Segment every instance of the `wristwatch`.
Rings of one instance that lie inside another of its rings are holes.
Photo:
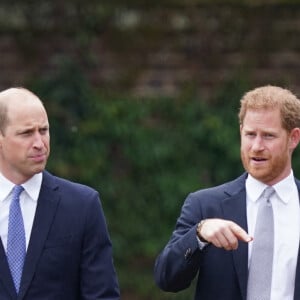
[[[197,226],[197,230],[195,231],[197,231],[197,235],[200,240],[201,241],[207,243],[209,242],[203,238],[201,234],[201,230],[203,226],[206,221],[206,219],[204,219],[200,221]]]

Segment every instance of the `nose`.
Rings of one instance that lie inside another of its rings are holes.
[[[257,135],[253,141],[252,148],[253,151],[262,151],[264,148],[263,140],[262,137],[258,136]]]
[[[42,148],[44,144],[42,135],[40,133],[36,133],[34,137],[34,141],[33,146],[36,148]]]

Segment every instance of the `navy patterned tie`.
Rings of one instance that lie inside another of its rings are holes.
[[[258,209],[257,217],[254,236],[248,279],[247,300],[270,300],[272,277],[273,254],[274,242],[274,227],[272,203],[271,204],[270,198],[276,191],[271,187],[267,187],[259,201],[261,202]]]
[[[12,200],[10,205],[8,226],[7,249],[7,258],[11,273],[15,286],[17,293],[19,290],[22,273],[26,252],[26,243],[24,226],[22,214],[20,206],[19,196],[24,189],[22,186],[15,186],[13,189]]]

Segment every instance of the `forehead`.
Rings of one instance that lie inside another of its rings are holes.
[[[281,116],[280,111],[277,107],[273,109],[248,110],[246,113],[242,126],[243,128],[248,129],[254,130],[256,129],[265,130],[273,128],[274,129],[281,129],[283,128],[281,120]]]
[[[7,105],[7,109],[8,125],[29,125],[32,123],[43,123],[48,122],[47,114],[43,105],[38,98],[32,97],[31,98],[25,97],[17,97],[15,98],[11,98]]]
[[[241,132],[242,131],[249,131],[254,132],[252,131],[261,132],[266,132],[279,133],[287,130],[283,127],[283,124],[281,118],[280,110],[278,109],[269,109],[267,110],[251,110],[246,113],[244,120],[240,127]]]

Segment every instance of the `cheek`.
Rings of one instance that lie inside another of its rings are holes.
[[[46,137],[43,137],[42,141],[45,146],[49,148],[50,141],[50,137],[48,136],[44,136]]]
[[[8,143],[2,144],[2,146],[1,150],[3,154],[4,155],[9,158],[14,158],[12,157],[20,158],[25,156],[28,151],[28,145],[21,143],[13,142]]]
[[[251,147],[251,143],[245,139],[241,139],[241,143],[240,147],[241,151],[248,151]]]

